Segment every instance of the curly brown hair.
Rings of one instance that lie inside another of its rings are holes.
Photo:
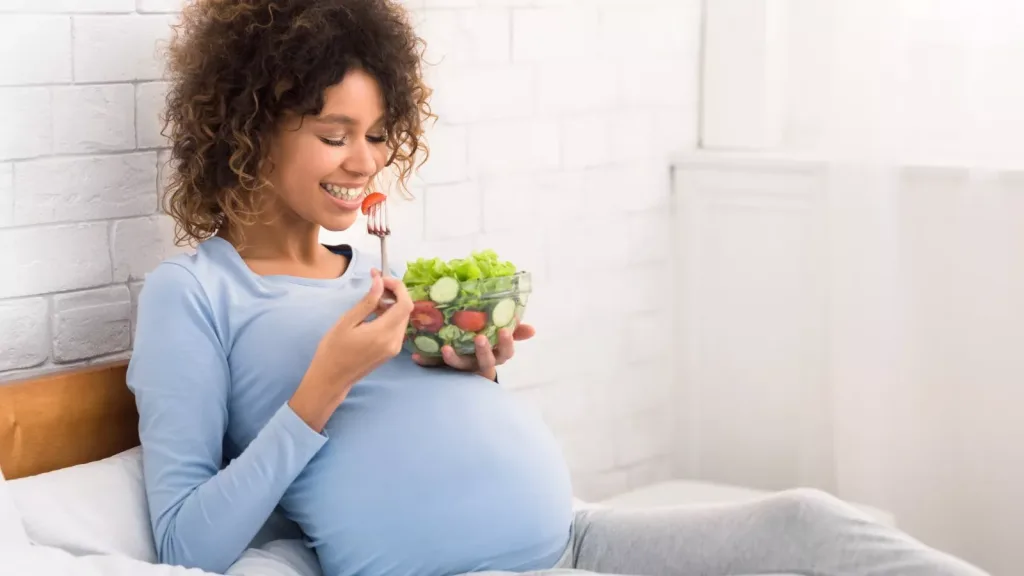
[[[176,222],[175,242],[180,245],[203,241],[223,227],[233,228],[252,222],[257,215],[257,191],[267,185],[261,171],[275,126],[287,114],[319,114],[324,104],[324,90],[341,81],[347,72],[359,67],[378,81],[385,101],[385,127],[390,155],[387,165],[396,168],[397,183],[403,191],[419,156],[424,162],[429,154],[422,125],[433,116],[428,101],[432,90],[424,83],[421,66],[424,43],[415,33],[405,9],[395,0],[196,0],[185,7],[167,48],[170,82],[164,114],[164,135],[170,139],[171,154],[164,209]]]

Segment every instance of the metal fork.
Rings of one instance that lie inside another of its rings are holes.
[[[387,248],[386,238],[391,234],[387,213],[387,201],[385,200],[371,206],[367,215],[367,230],[369,234],[379,237],[380,241],[381,265],[381,273],[384,278],[390,275],[388,263]],[[395,296],[390,290],[386,290],[380,301],[381,306],[388,307],[396,302]]]

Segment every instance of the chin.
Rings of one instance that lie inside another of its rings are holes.
[[[345,217],[324,219],[319,223],[322,228],[330,232],[343,232],[349,230],[356,222],[358,218],[354,215]]]

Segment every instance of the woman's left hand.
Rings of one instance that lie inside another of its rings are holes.
[[[514,356],[514,343],[534,337],[535,329],[529,324],[520,324],[512,331],[502,329],[498,331],[498,341],[496,346],[492,348],[487,338],[482,335],[478,335],[475,341],[476,348],[475,355],[458,355],[450,345],[443,346],[441,350],[442,358],[426,357],[416,354],[412,355],[415,362],[423,366],[435,366],[446,365],[452,368],[465,371],[471,371],[491,380],[496,380],[496,367],[505,363]]]

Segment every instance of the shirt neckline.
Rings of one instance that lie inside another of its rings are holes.
[[[311,278],[284,274],[264,275],[257,274],[246,264],[234,246],[226,240],[218,236],[213,236],[206,241],[213,249],[224,251],[235,265],[240,267],[248,276],[258,282],[296,284],[312,286],[336,287],[347,283],[356,278],[365,276],[358,266],[360,259],[360,253],[352,245],[346,244],[333,245],[321,244],[333,253],[341,255],[348,259],[348,265],[342,274],[334,278]]]

